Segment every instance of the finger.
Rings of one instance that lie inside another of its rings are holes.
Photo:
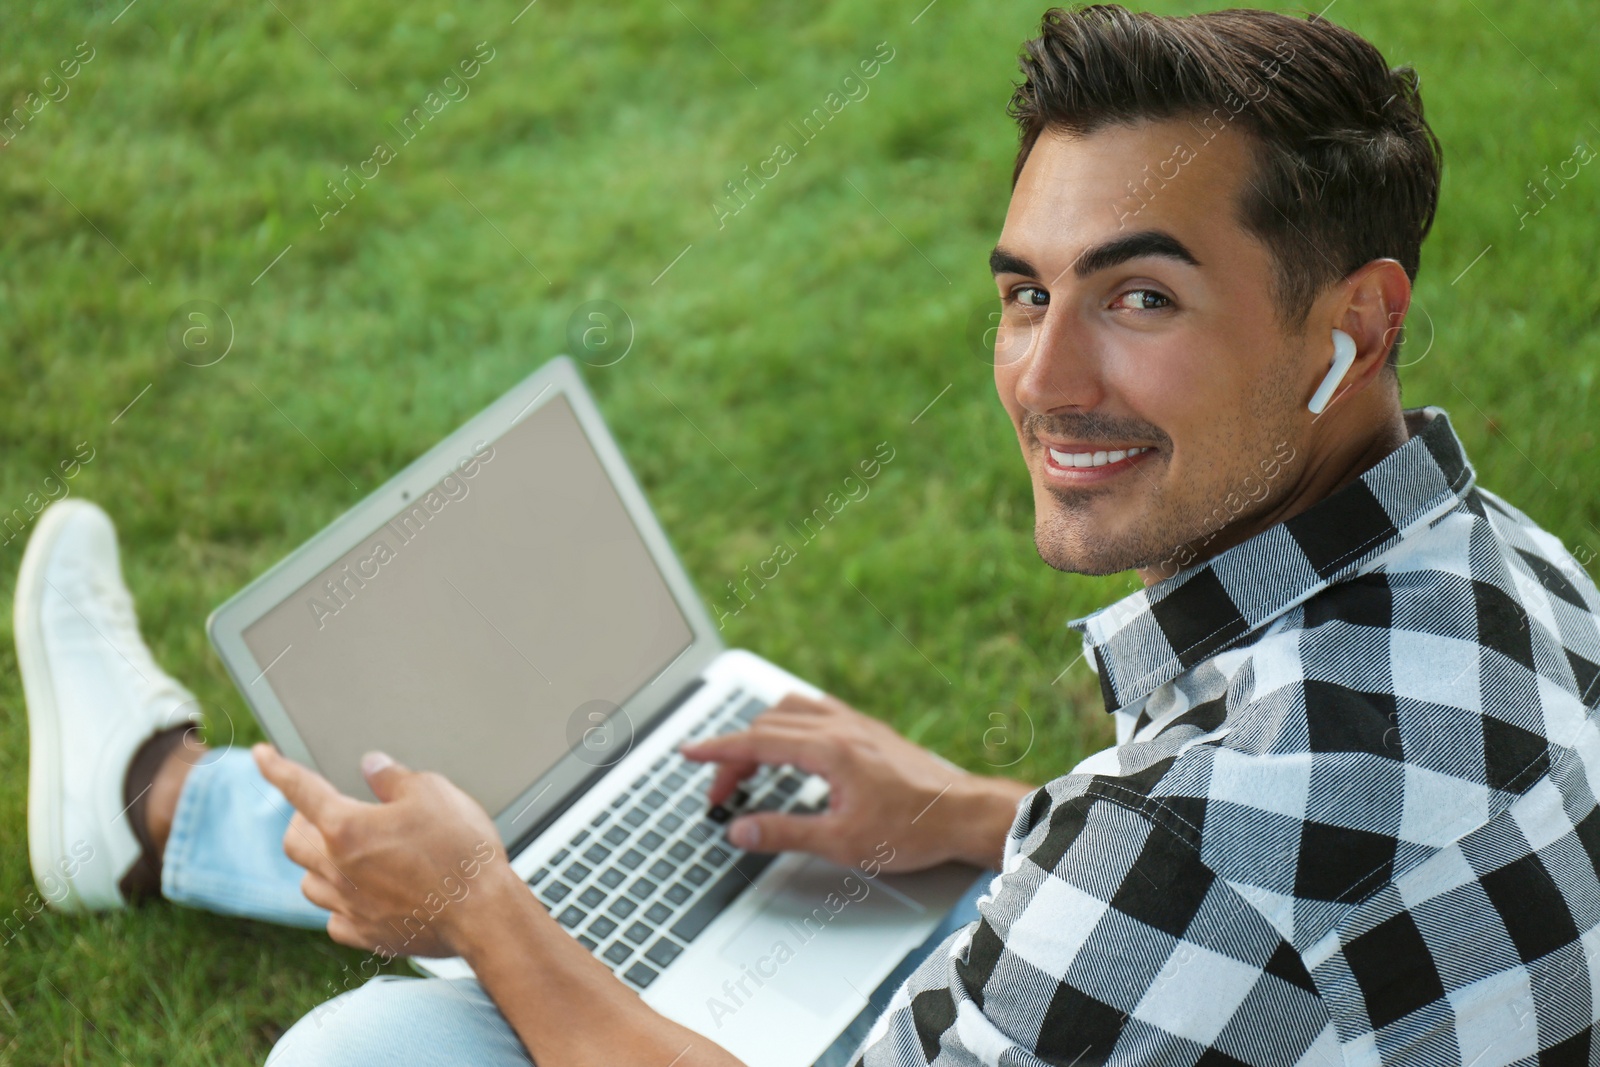
[[[351,947],[370,950],[375,942],[365,936],[359,926],[345,915],[336,912],[330,916],[327,926],[328,936],[337,943]]]
[[[263,776],[276,787],[295,809],[306,814],[313,823],[320,824],[332,810],[344,804],[354,803],[318,773],[281,755],[277,750],[263,743],[252,746],[252,753]]]
[[[327,844],[320,831],[301,812],[296,812],[290,820],[283,836],[283,849],[287,857],[299,866],[308,870],[317,869],[327,861]]]
[[[831,748],[824,744],[821,735],[814,731],[790,728],[748,730],[724,735],[681,747],[680,754],[691,759],[724,763],[791,764],[810,773],[823,773],[831,763]]]
[[[319,829],[298,813],[286,830],[283,841],[284,852],[292,862],[308,871],[337,884],[353,888],[354,884],[342,871],[335,862],[325,838]]]
[[[331,882],[349,889],[358,888],[333,858],[333,850],[323,832],[300,813],[296,813],[285,833],[284,851],[293,862],[310,872],[314,873]]]
[[[741,816],[729,823],[727,835],[731,843],[743,849],[762,852],[801,851],[827,856],[839,842],[837,816],[761,813]]]
[[[731,796],[738,784],[755,773],[759,767],[757,763],[745,761],[719,764],[713,780],[707,792],[707,802],[712,805],[719,804]]]
[[[301,881],[300,885],[303,896],[314,905],[333,912],[348,911],[348,901],[336,885],[317,873],[308,871]]]
[[[813,718],[828,714],[832,709],[827,696],[816,698],[797,692],[792,692],[786,694],[762,714],[770,714],[776,712],[788,712]]]
[[[827,727],[826,714],[810,708],[776,705],[764,711],[751,721],[750,728],[759,729],[780,725],[786,725],[790,727],[815,730]]]
[[[360,764],[363,775],[369,786],[380,801],[387,802],[397,798],[410,780],[416,773],[381,751],[371,751],[363,756]]]

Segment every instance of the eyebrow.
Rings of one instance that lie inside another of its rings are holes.
[[[1084,250],[1074,262],[1072,269],[1079,278],[1084,278],[1132,259],[1151,256],[1167,257],[1197,268],[1201,263],[1183,243],[1171,234],[1161,230],[1148,230],[1125,235]],[[1026,260],[998,246],[991,253],[989,262],[993,274],[1011,273],[1039,277],[1041,273]]]

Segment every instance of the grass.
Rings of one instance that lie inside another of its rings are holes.
[[[712,603],[883,440],[897,451],[866,500],[853,504],[735,619],[726,634],[971,767],[1046,781],[1112,737],[1068,620],[1136,588],[1131,575],[1093,580],[1050,572],[1035,557],[1028,478],[966,324],[994,299],[983,263],[1004,216],[1014,135],[1004,115],[1018,45],[1038,23],[1039,5],[913,4],[638,4],[616,12],[551,0],[459,9],[294,0],[236,7],[116,2],[33,6],[7,15],[0,99],[16,106],[84,41],[94,58],[0,150],[0,515],[22,506],[84,442],[93,453],[69,486],[117,519],[127,574],[155,655],[199,694],[221,739],[260,736],[201,632],[210,609],[568,342],[568,317],[588,300],[624,308],[636,335],[626,360],[586,375],[689,570]],[[1600,287],[1593,254],[1600,172],[1589,166],[1520,229],[1526,185],[1600,137],[1600,70],[1579,60],[1600,45],[1580,0],[1346,4],[1329,13],[1421,72],[1429,116],[1447,151],[1443,204],[1425,253],[1409,359],[1404,402],[1448,408],[1481,477],[1585,556],[1600,547],[1592,408],[1600,351]],[[335,989],[358,956],[311,934],[157,905],[116,915],[28,917],[0,943],[0,1063],[260,1063],[278,1033]],[[7,611],[0,615],[0,909],[21,908],[33,889],[26,854],[26,721]],[[234,336],[225,360],[203,368],[180,362],[166,340],[174,311],[197,299],[225,308]],[[856,100],[802,146],[791,129],[882,43],[895,51]],[[494,58],[407,144],[393,127],[485,40]],[[330,182],[371,157],[381,140],[396,150],[338,214],[318,221]],[[723,186],[771,157],[780,139],[796,154],[735,214]],[[0,598],[9,603],[24,536],[0,546]]]

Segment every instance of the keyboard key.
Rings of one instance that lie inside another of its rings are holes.
[[[607,909],[612,915],[619,919],[627,918],[638,906],[634,901],[626,897],[619,897],[611,903]]]
[[[664,896],[674,904],[680,904],[689,899],[692,895],[692,890],[681,883],[675,883],[665,891]]]
[[[614,809],[620,807],[627,802],[628,797],[628,793],[621,793],[611,801],[609,807]]]
[[[645,924],[641,922],[636,922],[622,935],[625,939],[635,944],[640,944],[651,936],[653,931]]]
[[[665,859],[656,859],[649,868],[650,874],[659,880],[668,878],[676,871],[676,867],[672,863]]]
[[[647,987],[657,976],[657,972],[653,969],[641,962],[637,962],[624,973],[623,977],[641,988]]]
[[[551,856],[547,862],[553,867],[564,861],[570,854],[570,849],[563,848]]]
[[[634,848],[630,848],[618,858],[618,863],[630,871],[636,869],[643,861],[646,857],[643,853]]]
[[[665,778],[663,784],[669,792],[674,792],[686,782],[687,778],[679,771],[674,771]]]
[[[644,797],[641,802],[644,807],[652,811],[658,809],[666,800],[666,795],[661,792],[657,789],[651,789]]]
[[[551,870],[547,867],[541,867],[529,877],[528,884],[535,886],[539,885],[549,874]]]
[[[691,866],[684,874],[684,878],[695,885],[702,885],[710,876],[710,871],[698,863]]]
[[[706,852],[702,859],[702,861],[713,866],[719,866],[728,859],[730,854],[722,848],[714,846]]]
[[[646,958],[659,967],[664,968],[669,964],[682,952],[682,948],[667,938],[663,937],[656,941],[646,954]]]
[[[751,698],[735,714],[736,719],[748,724],[768,706],[758,698]]]
[[[664,903],[657,901],[645,912],[645,919],[658,927],[672,915],[672,910]]]
[[[666,765],[669,757],[665,755],[663,755],[654,762],[651,767],[651,771],[658,771]]]
[[[570,845],[575,847],[587,839],[590,835],[589,829],[582,829],[569,842]]]
[[[684,821],[683,817],[673,811],[663,815],[658,822],[658,825],[662,830],[670,832],[677,829]]]
[[[693,854],[694,848],[687,843],[681,840],[674,843],[668,850],[668,855],[681,862]]]
[[[628,890],[630,895],[641,901],[649,897],[657,887],[657,883],[642,877],[635,880]]]
[[[604,915],[598,915],[588,925],[588,932],[597,938],[605,938],[617,929],[618,924],[610,918]]]
[[[579,935],[577,938],[578,942],[584,946],[584,948],[592,952],[598,946],[598,942],[586,935]]]
[[[795,775],[782,775],[774,784],[774,788],[779,792],[785,795],[791,795],[799,789],[802,783],[801,779]]]
[[[679,918],[670,931],[675,938],[684,943],[692,941],[776,857],[776,853],[745,853],[718,879],[707,887],[700,899]]]
[[[632,946],[620,940],[610,945],[603,954],[604,958],[615,964],[620,964],[632,954]]]
[[[628,833],[623,827],[614,825],[603,835],[606,841],[613,845],[619,845],[628,838]]]
[[[649,779],[649,774],[642,774],[631,783],[631,790],[637,791],[643,788]]]
[[[542,895],[545,900],[552,904],[560,902],[571,892],[571,887],[560,881],[555,881],[545,888]]]
[[[588,908],[593,909],[605,900],[606,895],[603,890],[595,886],[589,886],[578,896],[578,902]]]
[[[608,888],[614,888],[625,880],[626,876],[620,871],[613,867],[606,870],[599,876],[598,881]]]
[[[562,925],[572,928],[580,924],[583,919],[587,917],[587,913],[575,906],[568,906],[556,917]]]
[[[648,817],[648,813],[642,808],[636,807],[631,809],[622,816],[623,821],[634,827],[641,825]]]
[[[592,819],[590,825],[593,827],[597,827],[603,823],[609,816],[608,810],[602,810]]]
[[[592,869],[580,862],[575,862],[567,867],[562,875],[572,882],[580,882],[586,878],[592,871]]]
[[[598,864],[611,854],[611,850],[605,847],[602,843],[597,842],[589,846],[582,855],[591,863]]]
[[[654,851],[665,839],[661,834],[654,830],[651,830],[642,835],[638,843],[639,847],[647,852]]]

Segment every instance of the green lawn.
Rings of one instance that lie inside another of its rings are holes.
[[[92,454],[68,485],[115,517],[147,636],[160,660],[197,691],[220,741],[260,736],[201,630],[209,610],[550,355],[569,348],[568,318],[593,299],[623,308],[635,334],[627,358],[586,376],[700,589],[713,604],[882,441],[896,451],[885,472],[728,625],[727,634],[969,766],[1045,781],[1112,738],[1094,683],[1064,622],[1135,588],[1133,576],[1089,580],[1049,571],[1034,553],[1029,481],[967,324],[994,300],[984,261],[1004,216],[1015,133],[1004,115],[1018,44],[1036,27],[1040,6],[939,3],[647,3],[614,12],[553,0],[459,8],[292,0],[240,5],[14,5],[1,14],[0,101],[25,110],[0,150],[0,516],[26,505],[61,461]],[[1507,496],[1589,560],[1600,546],[1591,404],[1600,357],[1600,267],[1595,256],[1600,166],[1588,166],[1523,226],[1527,185],[1600,138],[1600,34],[1582,0],[1448,0],[1400,5],[1345,0],[1329,13],[1421,71],[1427,109],[1447,156],[1442,208],[1425,252],[1404,376],[1406,404],[1447,407],[1486,486]],[[336,989],[359,956],[317,935],[157,906],[103,917],[25,916],[0,938],[0,1063],[259,1064],[280,1031]],[[26,724],[8,611],[23,535],[0,549],[0,911],[22,907],[33,887],[26,854]],[[169,342],[169,320],[191,300],[219,305],[231,321],[232,349],[214,366],[188,366]],[[795,129],[866,59],[881,61],[864,94],[803,136]],[[440,87],[461,61],[483,58],[459,100]],[[745,167],[777,176],[731,200]]]

